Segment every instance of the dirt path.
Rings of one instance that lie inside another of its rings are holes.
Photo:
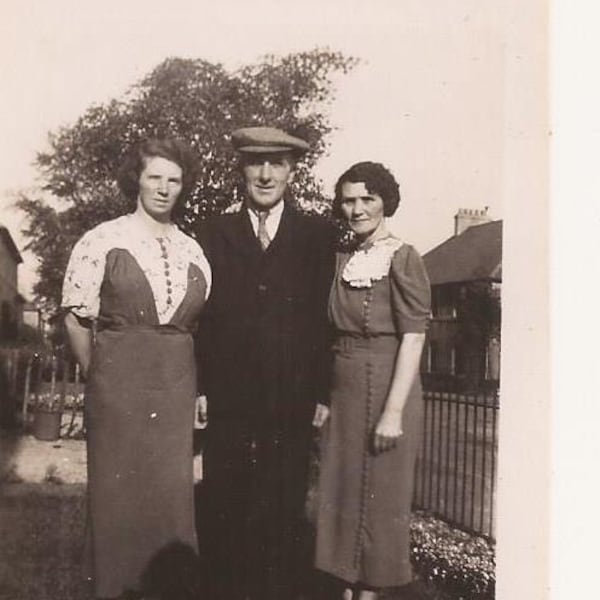
[[[33,483],[40,483],[46,481],[69,484],[81,484],[86,482],[86,457],[85,440],[62,439],[52,442],[36,440],[32,435],[20,436],[0,431],[0,482],[5,481]]]

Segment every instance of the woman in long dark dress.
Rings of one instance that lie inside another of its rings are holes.
[[[385,217],[393,214],[399,202],[398,186],[391,173],[379,163],[357,163],[343,174],[336,185],[334,210],[345,219],[356,236],[358,244],[353,252],[339,254],[330,299],[330,317],[337,333],[334,349],[334,368],[329,419],[325,407],[315,425],[325,422],[321,462],[316,560],[316,567],[346,582],[345,598],[375,599],[380,588],[408,585],[412,576],[409,555],[409,525],[414,465],[421,428],[422,406],[419,365],[430,306],[430,288],[423,262],[414,248],[391,234],[386,227]]]
[[[86,541],[86,561],[96,598],[122,598],[141,593],[150,565],[168,550],[196,552],[193,495],[193,455],[192,442],[196,386],[195,363],[191,333],[210,290],[211,272],[201,247],[172,223],[172,212],[194,184],[190,150],[174,140],[149,140],[133,150],[119,173],[121,191],[135,203],[135,212],[104,223],[87,232],[74,247],[65,276],[62,305],[68,310],[65,322],[72,348],[87,378],[85,407],[88,438],[88,515]]]

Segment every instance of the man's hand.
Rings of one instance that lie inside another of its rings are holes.
[[[321,404],[317,404],[316,407],[314,416],[312,424],[315,427],[320,428],[325,422],[329,416],[329,407],[325,405]]]
[[[194,426],[195,429],[204,429],[207,425],[208,421],[207,410],[207,398],[204,394],[196,397],[195,421]]]

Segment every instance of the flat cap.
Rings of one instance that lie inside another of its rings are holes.
[[[310,146],[307,142],[297,137],[288,134],[282,130],[271,127],[248,127],[235,130],[232,134],[232,142],[235,149],[240,152],[253,153],[282,152],[287,152],[302,153],[309,150]]]

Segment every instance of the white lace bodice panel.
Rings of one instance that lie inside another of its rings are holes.
[[[100,307],[100,293],[108,252],[112,249],[125,249],[132,255],[143,272],[152,290],[160,325],[168,323],[183,299],[187,289],[189,263],[199,266],[207,282],[206,297],[210,294],[211,280],[211,269],[200,245],[173,225],[168,226],[161,237],[157,238],[137,215],[133,213],[101,224],[86,233],[74,247],[67,267],[63,287],[62,306],[67,307],[82,318],[97,318]]]
[[[374,282],[379,280],[388,275],[393,255],[405,242],[391,235],[374,242],[367,247],[362,249],[358,249],[354,251],[345,265],[342,274],[342,279],[352,287],[359,288],[370,288]]]

